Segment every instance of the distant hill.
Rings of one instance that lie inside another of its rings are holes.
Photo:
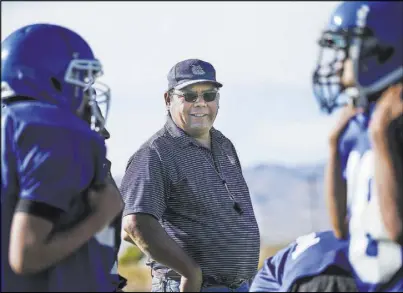
[[[303,234],[311,232],[330,228],[323,195],[324,163],[296,166],[291,167],[274,164],[263,164],[248,168],[243,169],[244,176],[248,184],[251,195],[252,201],[262,237],[262,242],[267,245],[288,242]],[[120,186],[121,176],[117,176],[115,179]]]
[[[324,163],[303,166],[287,167],[279,165],[269,164],[260,165],[252,168],[248,168],[244,170],[244,175],[250,190],[252,201],[262,237],[263,242],[267,244],[274,244],[292,240],[303,234],[311,232],[330,228],[323,195]]]

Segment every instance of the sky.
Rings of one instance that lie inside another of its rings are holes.
[[[311,75],[316,63],[319,49],[317,41],[332,11],[339,2],[117,2],[16,2],[1,2],[1,34],[2,40],[15,30],[23,26],[34,23],[51,23],[65,26],[79,33],[91,46],[97,58],[102,62],[105,74],[101,79],[111,87],[112,96],[107,125],[111,137],[107,144],[109,158],[112,162],[112,173],[116,176],[123,175],[129,157],[150,137],[164,125],[166,117],[163,95],[167,87],[167,76],[169,69],[179,61],[190,58],[198,58],[212,63],[217,72],[217,80],[224,85],[221,91],[220,110],[214,126],[232,141],[238,152],[242,166],[247,167],[271,162],[290,166],[323,161],[327,156],[327,136],[338,115],[329,116],[320,112],[312,91]]]

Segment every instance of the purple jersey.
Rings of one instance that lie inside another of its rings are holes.
[[[271,257],[266,260],[254,279],[249,292],[286,292],[299,279],[306,277],[318,275],[331,266],[336,266],[348,272],[350,268],[344,252],[348,245],[347,241],[338,240],[334,235],[332,231],[312,233],[301,237]]]
[[[105,156],[106,150],[104,142],[100,135],[90,129],[88,124],[72,113],[47,103],[31,100],[22,101],[2,107],[1,160],[2,167],[1,194],[1,230],[2,236],[1,247],[1,291],[40,291],[44,292],[71,291],[103,291],[112,292],[115,288],[114,284],[118,277],[110,274],[116,259],[115,248],[107,243],[102,243],[95,236],[75,252],[52,267],[37,274],[19,275],[14,273],[8,262],[9,240],[12,219],[16,209],[32,214],[36,206],[35,215],[51,220],[55,225],[55,229],[65,229],[74,224],[78,219],[86,216],[86,190],[94,184],[103,183],[108,170],[105,166]]]

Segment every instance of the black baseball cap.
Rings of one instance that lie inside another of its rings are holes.
[[[178,63],[172,67],[167,76],[168,80],[168,90],[174,89],[178,89],[178,90],[190,85],[199,83],[210,82],[219,88],[223,86],[222,84],[216,81],[216,72],[214,66],[207,62],[197,59],[188,59]]]

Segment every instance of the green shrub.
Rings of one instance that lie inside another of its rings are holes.
[[[132,245],[132,246],[127,247],[121,255],[119,259],[119,264],[125,265],[130,264],[136,264],[142,259],[144,255],[140,249],[136,246]]]

